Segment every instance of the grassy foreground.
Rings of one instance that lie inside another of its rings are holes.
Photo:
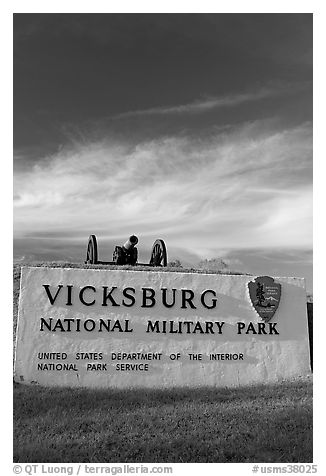
[[[310,378],[277,384],[233,389],[214,389],[210,388],[162,390],[124,390],[54,389],[16,384],[14,388],[14,462],[93,462],[145,462],[175,462],[179,463],[204,462],[312,462],[312,382]]]

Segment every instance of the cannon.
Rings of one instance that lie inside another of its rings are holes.
[[[109,264],[126,265],[131,265],[133,266],[137,264],[143,266],[160,266],[167,267],[167,252],[165,244],[162,239],[157,239],[153,244],[149,263],[138,263],[138,251],[136,246],[138,242],[138,237],[132,234],[122,246],[115,246],[113,254],[112,261],[100,261],[98,258],[98,247],[96,235],[90,235],[88,240],[85,264],[101,264],[105,265]]]

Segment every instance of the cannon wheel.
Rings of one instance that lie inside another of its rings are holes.
[[[87,249],[86,259],[85,263],[88,264],[96,264],[98,260],[98,253],[97,240],[95,235],[90,235],[88,242]]]
[[[163,240],[161,239],[157,239],[154,243],[152,249],[151,255],[150,262],[149,264],[155,266],[167,266],[167,253],[165,244]]]

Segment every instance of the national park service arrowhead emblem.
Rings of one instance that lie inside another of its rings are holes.
[[[262,276],[255,278],[254,282],[248,282],[249,293],[252,304],[256,311],[264,322],[268,322],[274,315],[279,305],[280,300],[281,296],[281,285],[274,282],[274,279],[268,276]]]

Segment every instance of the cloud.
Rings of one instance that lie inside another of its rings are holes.
[[[242,104],[266,99],[287,94],[293,94],[307,87],[308,83],[299,83],[295,85],[278,84],[271,87],[264,87],[250,92],[227,95],[216,97],[209,97],[205,99],[198,100],[185,104],[168,107],[157,107],[132,111],[128,111],[114,116],[113,119],[121,119],[141,116],[156,115],[189,114],[198,114],[207,112],[214,109],[238,106]]]
[[[14,234],[16,238],[54,239],[63,244],[73,240],[85,243],[89,234],[94,233],[103,241],[119,243],[132,233],[139,235],[144,246],[150,246],[156,238],[166,239],[168,247],[203,258],[218,256],[220,250],[280,247],[303,248],[311,246],[311,161],[312,137],[311,124],[305,124],[285,130],[271,129],[270,124],[253,122],[203,138],[189,137],[168,137],[131,145],[126,142],[115,143],[105,140],[64,149],[40,162],[31,169],[16,172],[14,187],[15,191]]]

